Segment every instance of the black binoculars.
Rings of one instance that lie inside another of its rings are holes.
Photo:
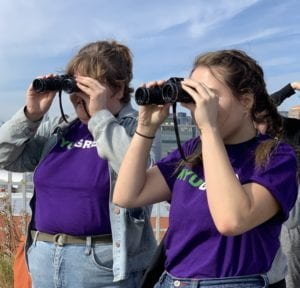
[[[181,82],[185,79],[177,77],[173,77],[168,80],[161,86],[153,87],[149,88],[141,87],[136,90],[135,95],[135,99],[138,105],[147,105],[151,104],[162,105],[168,103],[172,104],[176,102],[181,102],[188,103],[195,102],[190,95],[181,88]]]
[[[74,77],[69,75],[57,75],[59,76],[55,76],[43,79],[41,78],[34,79],[32,84],[33,88],[36,92],[54,91],[58,91],[62,90],[65,92],[70,94],[74,92],[79,92],[80,90],[77,86]]]

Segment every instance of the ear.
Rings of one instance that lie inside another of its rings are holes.
[[[244,107],[245,112],[249,112],[251,109],[254,103],[254,98],[253,94],[248,93],[244,93],[246,94],[243,94],[240,100],[241,105]]]
[[[113,95],[113,97],[119,100],[123,98],[124,94],[124,88],[125,88],[124,84],[121,84],[120,87],[116,88],[115,89]]]

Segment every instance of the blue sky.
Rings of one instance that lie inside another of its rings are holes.
[[[136,0],[109,1],[99,0],[2,0],[0,12],[0,97],[2,105],[0,107],[0,120],[6,120],[25,103],[25,92],[29,84],[36,76],[63,71],[65,65],[81,46],[91,41],[114,38],[129,46],[134,54],[134,79],[132,83],[136,89],[142,82],[158,79],[167,79],[172,76],[188,76],[195,55],[206,51],[231,48],[243,49],[258,61],[264,68],[268,90],[272,92],[291,81],[300,80],[300,0],[187,0],[183,1],[165,0],[140,1]],[[280,110],[287,110],[291,107],[300,104],[300,92],[286,101],[280,106]],[[64,99],[65,108],[68,113],[72,110],[67,95]],[[58,114],[58,103],[54,103],[49,115]]]

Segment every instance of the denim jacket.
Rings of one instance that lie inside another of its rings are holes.
[[[113,242],[113,267],[114,281],[119,281],[128,277],[129,273],[136,271],[144,270],[148,265],[156,247],[156,242],[153,233],[150,221],[151,207],[145,207],[129,209],[122,208],[117,206],[112,203],[112,194],[116,178],[120,165],[137,125],[137,111],[132,108],[130,104],[126,104],[116,118],[107,110],[98,111],[90,120],[88,124],[88,128],[96,141],[98,154],[103,158],[108,160],[110,176],[110,201],[109,205],[111,226]],[[59,138],[67,132],[69,127],[76,118],[69,119],[69,123],[62,122],[58,117],[52,120],[33,122],[27,119],[23,109],[15,114],[12,119],[8,121],[0,127],[0,168],[16,172],[33,172],[38,164],[50,151],[56,144]],[[149,166],[159,159],[160,155],[159,148],[159,137],[153,143],[149,160]],[[26,250],[33,243],[29,232],[27,237]],[[35,209],[35,194],[31,201],[32,215],[34,215]],[[31,222],[28,229],[31,229],[33,223]]]

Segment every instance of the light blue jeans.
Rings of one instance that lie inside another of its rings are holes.
[[[27,254],[29,268],[33,284],[33,288],[130,288],[138,288],[142,275],[142,271],[133,273],[125,280],[117,282],[113,282],[113,277],[112,266],[113,262],[112,257],[112,244],[108,243],[92,244],[92,246],[80,245],[69,245],[59,246],[52,243],[40,241],[35,241],[30,247]]]
[[[153,288],[173,288],[177,287],[186,288],[229,288],[261,288],[268,287],[268,280],[265,275],[249,276],[235,277],[231,277],[219,279],[214,279],[200,280],[194,279],[178,278],[174,277],[165,271],[160,278],[159,282]]]

